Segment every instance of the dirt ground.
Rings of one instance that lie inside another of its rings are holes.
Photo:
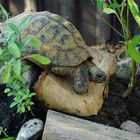
[[[127,86],[129,81],[125,81],[120,79],[118,79],[115,75],[111,77],[109,85],[109,92],[108,96],[105,100],[101,110],[99,112],[97,116],[92,116],[83,118],[83,119],[87,119],[98,123],[104,124],[118,128],[119,128],[120,124],[125,121],[127,120],[131,120],[139,124],[140,126],[140,76],[137,83],[137,87],[135,91],[133,92],[129,98],[125,99],[121,98],[122,93],[127,89]],[[16,136],[21,126],[28,120],[32,118],[39,118],[45,122],[47,112],[47,108],[42,105],[43,104],[39,102],[34,98],[35,105],[32,108],[32,112],[29,112],[21,115],[16,113],[16,108],[10,108],[10,104],[12,100],[12,98],[11,97],[7,97],[3,92],[3,86],[0,86],[0,126],[2,126],[10,136]],[[107,51],[111,53],[115,53],[117,57],[118,56],[125,50],[121,46],[111,47],[110,44],[108,48],[107,46]],[[106,45],[102,45],[100,49],[106,50]]]
[[[118,79],[114,76],[110,79],[109,88],[109,93],[108,98],[106,98],[102,108],[99,112],[97,116],[93,116],[88,118],[92,120],[94,120],[93,121],[111,126],[118,128],[119,128],[120,124],[125,121],[127,120],[131,120],[139,124],[140,124],[140,87],[140,80],[138,81],[136,90],[132,93],[130,97],[126,99],[123,99],[121,95],[127,88],[127,81],[125,81],[125,82],[119,79]]]
[[[128,120],[128,119],[140,124],[140,110],[139,112],[140,106],[140,79],[137,84],[137,88],[132,94],[129,98],[125,99],[122,98],[121,95],[125,90],[127,87],[127,81],[125,81],[125,83],[121,80],[116,78],[116,76],[112,76],[110,80],[109,86],[110,88],[108,97],[106,98],[102,108],[99,112],[97,116],[93,116],[84,118],[92,121],[104,124],[118,128],[122,122]],[[6,94],[5,94],[1,92],[0,97],[0,126],[2,126],[7,132],[10,136],[16,136],[20,128],[24,122],[34,117],[39,118],[45,122],[45,121],[47,110],[42,104],[34,99],[35,104],[32,108],[32,112],[21,115],[16,113],[16,109],[14,108],[11,109],[10,106],[9,108],[12,98],[7,97]]]

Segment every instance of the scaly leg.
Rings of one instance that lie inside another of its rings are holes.
[[[71,77],[74,77],[74,88],[76,92],[82,94],[88,91],[88,85],[89,81],[88,70],[86,66],[87,65],[82,64],[76,67],[52,67],[51,70],[53,72],[60,75],[71,75]]]

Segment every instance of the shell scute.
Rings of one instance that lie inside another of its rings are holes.
[[[22,38],[33,36],[40,40],[42,42],[42,46],[41,47],[38,51],[38,53],[42,54],[48,57],[53,65],[64,66],[76,66],[82,63],[87,60],[90,56],[90,55],[86,46],[86,45],[79,32],[74,26],[74,25],[67,21],[63,18],[60,16],[53,14],[49,12],[30,12],[30,14],[27,14],[23,17],[30,16],[29,26],[26,28],[21,32]],[[13,21],[18,19],[18,17],[14,17]],[[20,16],[20,20],[21,18],[22,16]]]

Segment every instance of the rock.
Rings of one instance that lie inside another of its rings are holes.
[[[116,72],[116,76],[121,79],[125,80],[129,80],[131,75],[131,58],[124,58],[126,59],[122,59],[118,62]]]
[[[40,68],[36,65],[33,63],[26,60],[22,61],[22,66],[28,65],[29,67],[29,69],[27,71],[23,73],[23,77],[26,79],[26,87],[31,88],[38,79],[38,78],[41,73],[41,68]]]
[[[132,67],[131,69],[132,61],[133,60],[129,57],[123,59],[119,59],[118,64],[117,62],[116,76],[121,79],[124,80],[129,80],[131,76]],[[140,75],[140,64],[137,64],[138,69],[137,70],[137,74],[136,72],[138,78]]]
[[[122,130],[128,131],[136,134],[140,134],[140,126],[134,122],[129,120],[127,121],[122,123],[120,127]]]
[[[24,124],[23,125],[20,130],[17,136],[16,140],[31,140],[29,139],[37,140],[38,138],[41,134],[43,130],[43,125],[44,127],[42,120],[40,120],[36,118],[35,118],[33,119],[32,119],[28,121]]]

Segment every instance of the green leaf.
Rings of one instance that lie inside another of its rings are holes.
[[[112,13],[116,14],[116,13],[113,9],[109,8],[104,8],[103,11],[103,13],[108,14],[114,14]]]
[[[23,73],[29,70],[30,66],[29,65],[25,65],[23,66],[22,67],[21,72]]]
[[[7,95],[9,98],[9,96],[13,96],[13,92],[9,92]]]
[[[101,0],[97,0],[97,7],[99,7],[99,8],[103,6],[103,1]],[[92,0],[92,4],[93,3],[95,2]]]
[[[30,21],[29,17],[24,18],[26,19],[22,19],[24,20],[20,23],[19,28],[20,31],[25,28],[28,27],[29,23],[29,19]]]
[[[18,103],[19,102],[13,102],[10,104],[10,108],[11,108],[15,107]]]
[[[14,89],[17,91],[19,91],[21,87],[17,82],[15,86],[13,86],[13,90]]]
[[[7,83],[9,79],[10,75],[10,73],[12,66],[11,64],[8,64],[4,69],[2,72],[1,76],[1,80],[3,84]]]
[[[103,9],[108,7],[108,3],[104,2],[103,5]]]
[[[7,20],[9,16],[8,15],[8,14],[4,7],[0,4],[0,8],[4,14],[6,19],[4,20]]]
[[[140,53],[136,50],[136,46],[137,46],[140,40],[140,36],[138,35],[134,36],[128,43],[128,48],[127,53],[138,63],[140,63]]]
[[[26,38],[21,41],[21,45],[24,50],[27,49],[27,47],[30,43],[31,44],[36,48],[40,48],[41,44],[41,41],[33,37],[30,37]],[[24,49],[24,48],[25,48],[26,49]]]
[[[31,110],[31,106],[29,104],[27,107],[28,112],[29,111]]]
[[[22,39],[21,44],[22,50],[24,50],[25,51],[30,43],[32,38],[33,37],[28,37],[24,39]]]
[[[6,26],[2,31],[3,34],[6,34],[12,36],[10,35],[14,34],[14,31],[8,26]]]
[[[11,30],[12,30],[16,33],[18,34],[19,32],[19,30],[17,26],[11,22],[9,23],[8,24],[9,28],[11,28]]]
[[[11,75],[9,78],[8,82],[10,83],[14,83],[13,82],[15,79],[15,77]]]
[[[7,93],[11,91],[11,89],[10,88],[6,88],[4,91],[4,93]]]
[[[9,52],[16,58],[19,58],[21,54],[19,49],[17,45],[13,42],[9,42],[8,47]]]
[[[111,8],[115,9],[120,7],[120,6],[117,2],[113,2],[110,4],[110,8]]]
[[[22,98],[24,101],[27,97],[28,99],[28,94],[23,94]]]
[[[23,83],[21,84],[25,84],[26,82],[26,78],[25,78],[21,75],[19,75],[18,78],[19,81]]]
[[[8,137],[6,138],[1,138],[0,140],[17,140],[13,137]]]
[[[21,72],[21,60],[19,59],[16,61],[15,62],[13,65],[13,70],[16,75],[19,76]]]
[[[35,96],[37,94],[33,93],[31,93],[30,92],[29,97]]]
[[[29,103],[31,106],[34,105],[34,102],[30,101],[30,103]]]
[[[29,58],[27,57],[34,59],[36,61],[37,61],[43,65],[47,65],[51,63],[51,62],[47,57],[37,54],[32,54],[29,56],[26,57]]]
[[[38,49],[39,48],[41,47],[41,41],[36,38],[32,37],[31,41],[30,42],[34,47]]]
[[[137,5],[134,0],[128,0],[128,4],[131,12],[135,20],[138,24],[140,27],[140,22],[139,9]]]
[[[24,113],[25,112],[25,108],[22,104],[20,107],[20,113]]]
[[[4,61],[3,62],[7,60],[7,58],[5,56],[1,55],[0,56],[0,61]]]
[[[0,56],[3,52],[1,48],[0,46]]]

